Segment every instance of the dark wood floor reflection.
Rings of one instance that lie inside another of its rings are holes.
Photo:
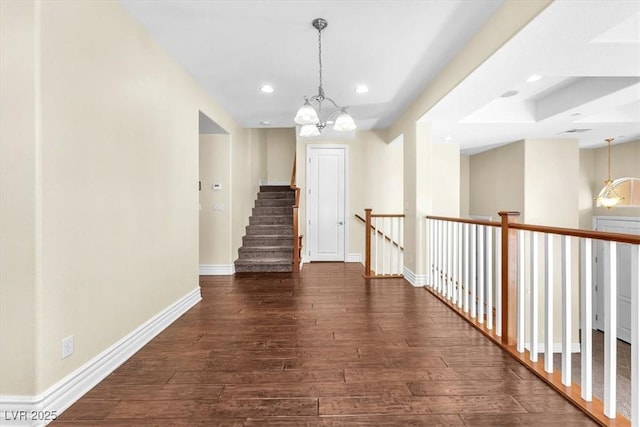
[[[169,425],[182,426],[203,425],[256,426],[269,425],[299,426],[386,425],[446,425],[495,426],[502,425],[561,426],[594,425],[589,419],[423,289],[413,287],[401,279],[364,281],[360,264],[307,264],[299,275],[280,273],[246,275],[238,277],[201,277],[203,301],[179,319],[63,414],[53,425]]]

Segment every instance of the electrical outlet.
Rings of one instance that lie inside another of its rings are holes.
[[[73,354],[74,350],[74,338],[72,334],[71,336],[67,337],[62,340],[62,352],[61,354],[63,360]]]

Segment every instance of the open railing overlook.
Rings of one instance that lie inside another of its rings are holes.
[[[515,222],[517,212],[500,212],[502,222],[482,221],[431,216],[426,217],[429,249],[427,289],[434,294],[536,374],[602,425],[640,425],[640,354],[638,350],[640,327],[639,293],[640,285],[640,236],[520,224]],[[619,251],[623,251],[631,270],[631,322],[630,390],[619,390],[617,386],[618,372],[617,359],[618,337],[617,270]],[[604,294],[603,364],[595,369],[593,334],[593,279],[592,261],[595,247],[604,252],[604,289],[599,290]],[[618,397],[625,396],[628,405],[624,415],[618,412]],[[602,377],[603,388],[596,393],[594,375]]]

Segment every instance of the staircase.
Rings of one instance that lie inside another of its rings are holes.
[[[293,224],[292,209],[295,193],[289,186],[261,186],[246,230],[246,234],[243,238],[243,246],[238,250],[239,258],[234,262],[236,273],[253,272],[291,272],[293,259]]]

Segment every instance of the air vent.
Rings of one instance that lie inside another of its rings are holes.
[[[571,129],[561,133],[581,133],[590,131],[593,129]]]

